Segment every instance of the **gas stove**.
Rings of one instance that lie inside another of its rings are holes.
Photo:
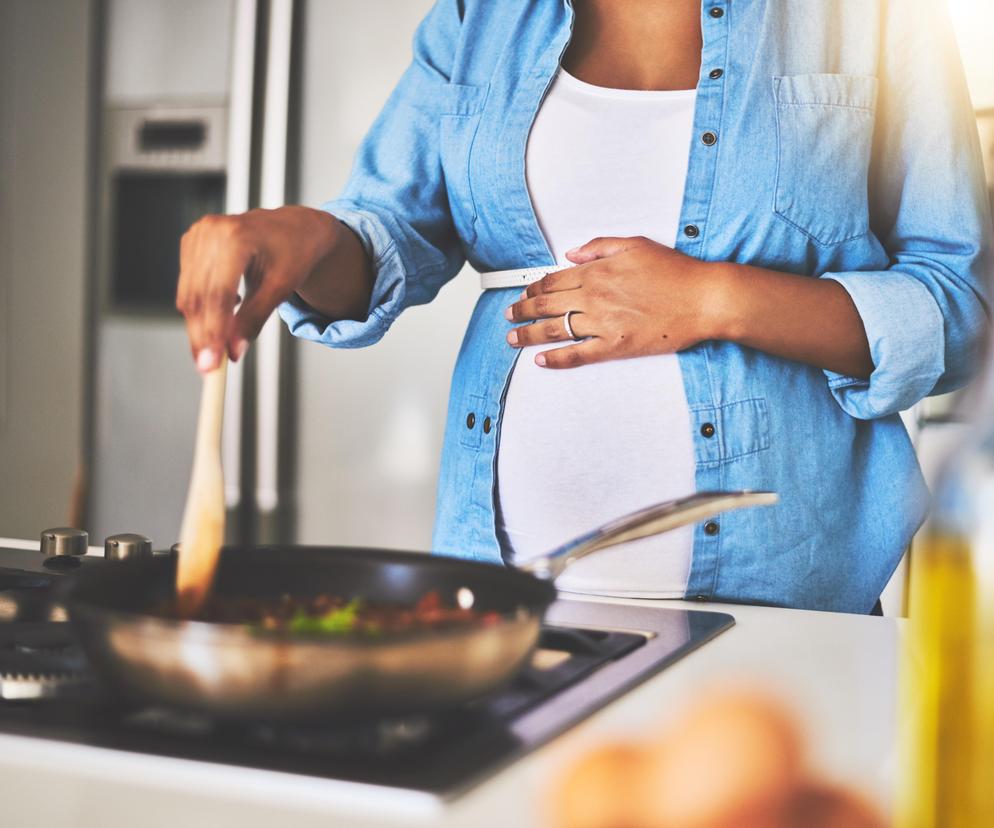
[[[223,721],[179,710],[134,705],[113,695],[91,672],[58,600],[58,583],[82,567],[115,565],[113,560],[82,554],[77,539],[40,551],[0,547],[0,732],[105,748],[403,789],[449,800],[558,735],[734,624],[728,614],[560,599],[550,609],[532,663],[511,684],[467,706],[438,714],[345,723],[316,722],[290,725],[257,720]],[[130,536],[110,557],[123,557],[128,550],[151,554]]]

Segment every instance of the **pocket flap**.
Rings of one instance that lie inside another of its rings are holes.
[[[699,437],[695,439],[695,455],[698,464],[718,463],[766,449],[770,446],[770,426],[766,400],[762,398],[753,398],[714,406],[690,406],[690,412],[695,434],[701,434],[705,426],[712,426],[712,437]]]
[[[783,105],[819,105],[838,106],[863,109],[874,111],[876,104],[878,82],[876,77],[838,74],[807,74],[801,75],[774,77],[774,83],[777,103]]]

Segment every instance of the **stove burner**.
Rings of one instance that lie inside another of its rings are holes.
[[[75,698],[92,689],[92,680],[87,674],[70,672],[37,674],[12,673],[0,671],[0,699],[4,702],[17,702]]]
[[[83,655],[66,625],[58,622],[16,622],[8,624],[0,624],[0,701],[20,701],[75,697],[90,692],[94,684]]]

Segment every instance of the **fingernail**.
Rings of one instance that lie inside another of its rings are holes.
[[[507,336],[507,340],[510,345],[515,346],[518,344],[518,333],[517,329],[512,329]]]
[[[509,321],[513,321],[512,307],[507,307],[504,313],[505,318]]]
[[[528,297],[527,288],[520,293],[519,300],[522,300],[527,298]]]
[[[206,373],[214,369],[217,365],[217,355],[213,349],[209,348],[204,348],[198,353],[196,364],[198,370],[202,373]]]
[[[542,367],[546,366],[546,357],[544,353],[540,353],[536,355],[535,360],[536,364]]]
[[[233,347],[232,360],[237,363],[245,354],[249,346],[248,340],[239,337],[235,342]]]
[[[568,257],[576,253],[580,250],[580,247],[575,247],[571,249],[566,251],[564,255]]]

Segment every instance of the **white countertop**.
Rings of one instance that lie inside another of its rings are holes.
[[[888,807],[894,771],[896,673],[900,623],[890,618],[668,601],[665,606],[730,612],[738,624],[567,733],[448,805],[425,796],[300,777],[0,735],[0,798],[3,824],[23,828],[93,827],[192,828],[234,825],[249,828],[291,825],[295,828],[425,825],[453,826],[539,826],[548,781],[588,746],[611,739],[640,738],[705,688],[743,681],[778,693],[797,711],[806,729],[815,766],[835,779],[857,786]]]

